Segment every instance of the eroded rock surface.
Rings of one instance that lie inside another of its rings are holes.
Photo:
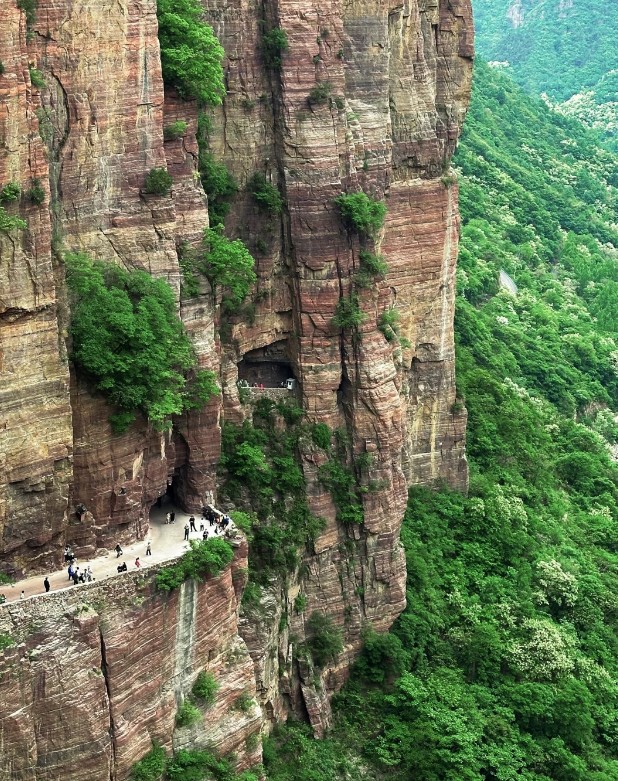
[[[260,760],[259,741],[253,740],[253,749],[247,749],[247,737],[260,732],[261,714],[256,702],[244,711],[237,707],[238,697],[255,698],[255,687],[252,661],[237,631],[238,609],[247,552],[245,542],[236,549],[234,562],[220,575],[201,582],[189,581],[168,596],[156,591],[152,569],[145,578],[137,574],[121,575],[103,583],[89,585],[0,607],[0,632],[10,634],[18,644],[0,653],[0,774],[1,778],[41,780],[67,778],[100,780],[127,779],[132,765],[148,752],[154,739],[167,749],[183,747],[210,747],[222,754],[237,753],[240,767],[249,767]],[[180,703],[188,696],[200,670],[213,674],[219,687],[214,702],[195,725],[175,729],[175,716]]]
[[[48,567],[70,541],[82,556],[146,533],[149,506],[168,489],[190,511],[215,498],[221,415],[238,423],[249,413],[237,395],[238,365],[248,356],[284,355],[308,419],[347,432],[351,457],[367,456],[362,527],[339,526],[332,498],[317,476],[323,453],[301,453],[311,512],[326,519],[326,529],[285,588],[275,583],[265,592],[260,615],[243,615],[238,635],[230,576],[166,600],[134,585],[119,596],[105,592],[103,613],[92,603],[77,615],[75,600],[35,619],[36,632],[23,632],[30,613],[21,605],[9,608],[10,628],[25,644],[4,653],[1,703],[22,703],[0,723],[15,779],[109,777],[110,766],[121,781],[155,736],[170,746],[175,705],[196,671],[195,654],[209,654],[229,692],[256,686],[265,721],[273,723],[291,710],[308,715],[319,735],[329,723],[328,696],[342,684],[366,623],[385,631],[405,605],[405,562],[398,538],[409,485],[442,482],[466,488],[465,412],[455,398],[453,335],[454,277],[458,232],[457,189],[448,167],[467,107],[471,80],[472,26],[469,0],[414,0],[406,6],[365,0],[300,6],[291,0],[272,2],[203,0],[205,12],[225,48],[227,99],[213,114],[209,150],[232,171],[240,186],[225,224],[229,235],[242,237],[257,258],[258,282],[252,294],[253,318],[236,318],[223,345],[218,338],[219,312],[205,280],[199,297],[180,300],[179,247],[197,248],[208,219],[205,197],[196,173],[196,107],[163,88],[158,48],[155,0],[101,1],[39,0],[35,25],[27,36],[24,16],[10,0],[0,8],[3,73],[0,77],[0,185],[16,180],[25,192],[39,178],[47,196],[40,207],[26,198],[5,208],[29,221],[27,231],[0,234],[1,427],[0,432],[0,561],[11,572]],[[196,346],[200,366],[219,372],[223,395],[161,435],[138,419],[122,437],[111,434],[108,407],[72,373],[67,357],[68,314],[60,250],[80,251],[165,278],[179,295],[179,312]],[[261,719],[258,708],[233,714],[227,705],[213,712],[208,728],[174,732],[175,746],[215,744],[224,752],[240,745]],[[325,611],[344,632],[345,650],[337,663],[318,673],[297,659],[295,648],[304,640],[306,615]],[[387,220],[375,240],[362,242],[342,222],[333,201],[340,193],[361,190],[388,205]],[[385,256],[389,273],[357,292],[364,320],[355,333],[332,324],[338,302],[352,291],[362,246]],[[257,205],[244,186],[256,171],[278,187],[285,204],[279,215]],[[265,67],[261,43],[263,26],[284,28],[290,42],[280,70]],[[87,716],[67,719],[67,676],[92,692]],[[149,169],[166,165],[175,180],[170,196],[148,196],[142,189]],[[390,307],[398,311],[400,337],[389,342],[377,325]],[[180,118],[189,125],[183,137],[164,142],[164,127]],[[39,91],[30,84],[29,62],[42,72],[47,85]],[[303,614],[293,610],[294,597],[301,591],[308,603]],[[162,684],[148,675],[153,665],[162,670]],[[323,100],[309,98],[322,83]]]

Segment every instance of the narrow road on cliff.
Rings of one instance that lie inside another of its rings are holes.
[[[89,564],[94,577],[98,581],[115,576],[121,577],[116,568],[123,562],[127,563],[128,572],[136,572],[135,559],[139,557],[142,570],[178,557],[189,549],[189,544],[184,539],[184,527],[188,522],[191,514],[182,511],[168,503],[161,508],[154,506],[150,513],[150,531],[144,540],[123,547],[123,555],[118,558],[115,550],[111,550],[108,554],[89,560],[76,560],[81,572]],[[63,589],[75,589],[85,584],[74,585],[68,578],[68,563],[62,570],[32,576],[9,585],[0,586],[0,594],[5,596],[7,602],[19,600],[23,589],[26,598],[46,594],[43,582],[46,574],[51,584],[50,594]],[[201,521],[199,513],[195,515],[197,529],[203,522],[210,536],[214,536],[214,528],[206,521]],[[165,524],[166,512],[176,511],[176,519],[174,524]],[[202,531],[190,532],[190,540],[202,540]],[[146,557],[146,551],[148,540],[151,544],[152,555]],[[232,522],[229,528],[235,528]]]

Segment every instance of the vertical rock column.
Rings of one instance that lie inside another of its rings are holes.
[[[67,501],[72,474],[72,439],[68,365],[58,321],[58,303],[56,277],[51,250],[50,198],[46,149],[41,137],[45,135],[46,116],[41,106],[39,90],[30,81],[29,62],[36,64],[32,44],[27,44],[25,16],[16,6],[15,0],[6,0],[0,9],[0,51],[4,71],[0,76],[0,188],[12,182],[19,185],[22,194],[14,201],[1,203],[8,216],[22,218],[28,224],[24,230],[0,231],[0,554],[3,570],[19,574],[26,566],[46,567],[53,558],[53,548],[59,546],[67,520]],[[29,192],[36,186],[35,198]]]
[[[453,349],[454,279],[458,226],[456,190],[446,173],[469,101],[472,49],[471,10],[469,0],[414,2],[406,6],[365,0],[299,6],[294,0],[221,6],[216,0],[204,0],[204,7],[227,52],[228,98],[216,116],[213,151],[237,176],[242,187],[253,167],[279,186],[285,199],[280,246],[268,244],[266,258],[258,254],[260,284],[290,292],[291,323],[282,319],[272,296],[257,300],[254,325],[235,325],[225,410],[233,420],[238,414],[233,387],[236,363],[249,352],[285,338],[308,418],[345,431],[351,442],[350,455],[371,465],[357,472],[365,524],[347,529],[336,523],[334,501],[317,476],[325,454],[311,451],[302,454],[311,510],[328,521],[325,531],[304,561],[303,593],[308,600],[305,616],[316,610],[325,611],[344,632],[347,647],[337,667],[323,671],[326,690],[339,686],[358,647],[364,623],[386,630],[405,605],[405,565],[398,538],[410,484],[434,484],[444,478],[452,487],[465,487],[464,416],[456,412]],[[343,223],[333,200],[340,194],[361,191],[388,206],[384,228],[364,248],[384,255],[389,273],[362,290],[355,282],[362,243]],[[278,714],[285,709],[270,652],[277,646],[280,665],[290,666],[289,636],[276,636],[268,622],[248,621],[243,625],[268,713]],[[290,44],[280,69],[268,68],[261,53],[261,29],[283,28]],[[243,194],[236,200],[225,227],[251,241],[254,236],[250,198]],[[332,324],[337,305],[355,291],[365,321],[356,329],[341,330]],[[293,614],[291,593],[270,595],[273,620],[278,619],[277,603],[287,602],[291,633],[301,640],[305,632],[303,618]],[[388,342],[378,326],[383,313],[393,307],[399,315],[401,341]],[[322,729],[317,699],[311,703],[307,683],[302,681],[304,700],[318,732]],[[285,686],[293,706],[299,688],[286,680]],[[267,107],[272,109],[272,128],[267,121]]]

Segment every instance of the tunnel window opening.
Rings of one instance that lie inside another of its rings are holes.
[[[238,382],[249,387],[278,388],[286,388],[291,380],[295,386],[295,374],[288,356],[287,340],[283,340],[261,348],[247,352],[238,365]]]

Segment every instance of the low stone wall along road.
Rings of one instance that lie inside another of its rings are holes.
[[[142,569],[176,559],[189,549],[189,544],[184,539],[184,528],[191,516],[168,503],[161,507],[153,507],[150,514],[150,532],[144,540],[123,547],[123,554],[118,558],[115,550],[91,560],[76,560],[81,572],[89,564],[96,581],[122,576],[127,573],[118,573],[117,567],[126,561],[128,572],[137,572],[135,561],[138,556]],[[75,585],[68,579],[68,564],[60,571],[40,574],[23,579],[13,584],[0,587],[0,593],[9,602],[21,599],[23,590],[25,599],[45,594],[44,579],[47,573],[51,586],[50,593],[65,589],[77,589],[88,584]],[[201,521],[201,513],[195,514],[197,530],[202,522],[210,535],[214,535],[215,526],[210,526],[208,521]],[[176,512],[175,524],[165,524],[166,512]],[[190,540],[202,540],[202,531],[190,532]],[[151,555],[145,555],[149,540],[151,545]],[[230,523],[228,529],[235,529],[234,524]]]

